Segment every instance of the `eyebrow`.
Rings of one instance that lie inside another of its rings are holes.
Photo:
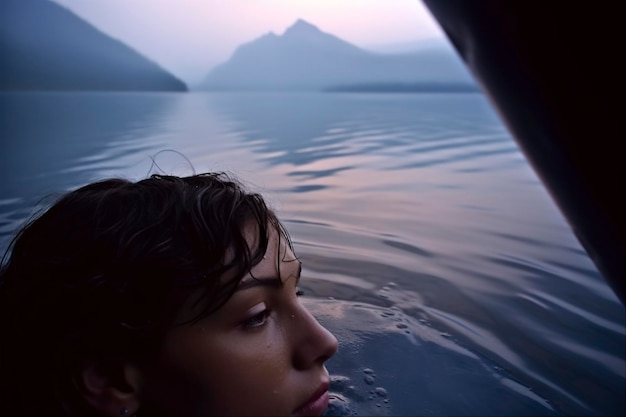
[[[247,277],[241,280],[236,289],[236,292],[259,286],[280,287],[283,285],[283,281],[280,276],[279,277],[261,278]],[[301,278],[302,266],[302,262],[298,260],[299,266],[298,271],[296,275],[296,284],[297,286]]]

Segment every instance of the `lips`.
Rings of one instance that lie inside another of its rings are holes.
[[[306,402],[301,405],[295,410],[292,413],[292,417],[317,416],[321,416],[328,406],[329,398],[328,392],[329,386],[329,382],[323,382],[320,386]]]

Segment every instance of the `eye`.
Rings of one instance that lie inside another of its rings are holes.
[[[250,313],[251,315],[246,319],[241,324],[244,329],[251,329],[258,328],[264,325],[272,312],[268,308],[267,310],[265,303],[261,303],[253,308]]]

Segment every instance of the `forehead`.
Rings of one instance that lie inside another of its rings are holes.
[[[262,260],[251,268],[250,273],[243,277],[239,285],[246,285],[246,282],[253,280],[278,278],[284,282],[290,277],[294,275],[298,276],[301,268],[300,262],[293,251],[289,238],[280,228],[272,227],[269,230],[267,249],[263,256]]]
[[[182,307],[179,322],[185,322],[198,314],[203,315],[203,311],[209,312],[219,310],[233,294],[239,290],[258,285],[281,285],[294,276],[298,282],[301,269],[300,262],[294,254],[288,234],[278,225],[269,224],[267,230],[267,248],[260,261],[256,264],[251,266],[249,271],[242,277],[237,277],[234,268],[223,273],[218,279],[217,289],[209,290],[205,287],[194,290],[183,297],[185,300]],[[244,230],[244,234],[251,256],[256,256],[262,238],[259,233],[258,225],[250,222]],[[227,251],[227,262],[233,262],[234,251]],[[216,310],[212,309],[211,305],[216,305]]]

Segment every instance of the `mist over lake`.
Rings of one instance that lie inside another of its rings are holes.
[[[625,309],[605,282],[482,94],[254,93],[81,93],[0,93],[0,164],[3,180],[0,184],[0,245],[3,252],[17,227],[63,192],[92,181],[112,176],[139,179],[153,173],[191,174],[195,172],[226,170],[265,195],[287,227],[303,265],[304,302],[339,338],[340,350],[327,364],[332,380],[330,415],[623,415],[625,407]]]

